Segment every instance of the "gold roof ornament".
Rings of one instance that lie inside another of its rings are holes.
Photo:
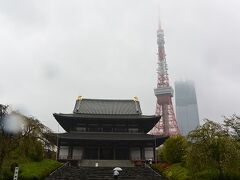
[[[77,100],[82,100],[83,98],[83,96],[79,96],[78,95]]]
[[[134,101],[139,101],[138,97],[136,95],[134,98]]]

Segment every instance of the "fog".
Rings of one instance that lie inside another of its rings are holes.
[[[63,1],[51,0],[39,1],[33,0],[0,1],[0,75],[1,79],[0,88],[0,104],[9,104],[14,108],[27,115],[32,115],[57,132],[57,121],[52,117],[53,112],[72,113],[77,96],[81,95],[86,98],[101,98],[130,99],[135,96],[139,97],[143,114],[154,114],[156,101],[153,90],[156,86],[157,80],[157,45],[156,33],[159,16],[165,33],[165,46],[169,71],[170,84],[173,85],[175,80],[191,80],[195,82],[200,119],[208,118],[220,122],[223,115],[239,114],[240,101],[239,92],[240,63],[239,59],[240,35],[240,2],[236,0],[194,0],[183,0],[179,1],[173,0],[79,0]]]

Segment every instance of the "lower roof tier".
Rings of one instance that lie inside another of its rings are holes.
[[[53,115],[58,122],[63,128],[64,130],[68,132],[82,124],[95,124],[97,125],[110,124],[114,126],[120,125],[124,125],[128,126],[135,125],[146,133],[150,131],[160,119],[160,116],[156,116],[154,115],[150,116],[142,115],[114,115],[84,114],[74,114],[76,113],[70,114],[54,113]]]
[[[155,136],[147,134],[139,134],[119,133],[100,133],[90,132],[80,133],[76,132],[73,132],[69,133],[62,133],[58,134],[58,138],[61,140],[76,141],[123,141],[127,142],[142,141],[153,141],[157,144],[155,145],[158,146],[162,144],[168,137],[164,136]]]

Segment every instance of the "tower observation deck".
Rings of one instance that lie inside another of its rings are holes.
[[[157,115],[161,115],[162,117],[160,121],[156,124],[150,132],[150,134],[157,135],[165,135],[169,136],[179,134],[179,130],[178,128],[176,119],[172,103],[173,91],[172,87],[169,84],[169,79],[167,70],[168,70],[167,66],[165,50],[164,45],[165,44],[164,37],[164,32],[159,22],[159,26],[157,32],[158,55],[158,64],[157,73],[158,75],[157,88],[154,89],[155,96],[157,97],[156,110],[155,114]]]

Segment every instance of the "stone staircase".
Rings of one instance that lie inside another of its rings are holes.
[[[81,160],[79,164],[78,165],[78,166],[85,167],[96,167],[96,165],[99,167],[134,167],[134,164],[129,160]]]
[[[44,179],[47,180],[112,180],[113,178],[113,168],[109,167],[82,167],[64,166],[53,173],[48,177]],[[147,167],[126,167],[121,169],[124,171],[120,171],[119,180],[163,180],[164,178],[154,172],[151,168]]]

